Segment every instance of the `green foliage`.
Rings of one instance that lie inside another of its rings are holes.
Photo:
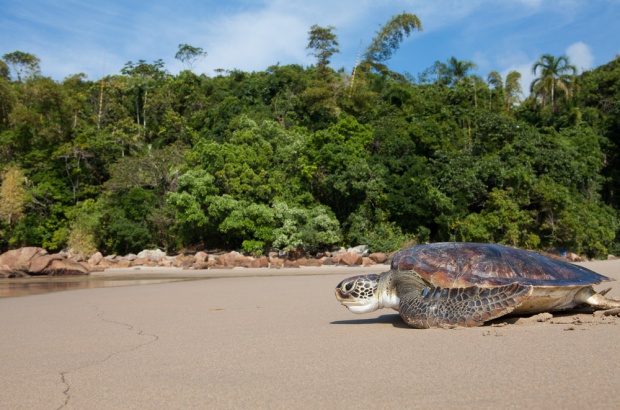
[[[314,55],[317,59],[317,67],[324,72],[330,62],[330,58],[335,54],[339,52],[337,37],[334,33],[335,27],[331,26],[325,28],[317,25],[313,25],[308,33],[309,37],[309,41],[306,49],[315,50],[309,54]]]
[[[187,44],[179,44],[179,48],[176,54],[175,53],[175,58],[179,60],[190,70],[194,67],[196,63],[207,56],[207,54],[202,48],[198,47],[191,46]]]
[[[409,36],[414,30],[422,31],[422,23],[416,15],[404,12],[398,15],[394,16],[377,31],[366,51],[365,57],[368,62],[375,63],[381,63],[389,60],[394,52],[397,51],[405,36]]]
[[[422,27],[416,16],[403,13],[382,26],[369,46],[356,76],[329,68],[329,59],[339,50],[333,27],[311,27],[308,48],[317,57],[317,66],[275,65],[262,72],[221,71],[213,78],[186,70],[174,76],[165,71],[163,61],[129,63],[118,73],[95,82],[78,73],[59,83],[38,75],[38,60],[19,53],[0,64],[0,169],[5,170],[0,197],[0,247],[43,246],[52,251],[68,248],[87,254],[97,251],[124,253],[157,246],[171,251],[186,247],[237,249],[257,255],[271,248],[318,250],[335,246],[366,244],[374,251],[392,251],[412,243],[455,240],[494,242],[536,249],[559,247],[595,257],[618,251],[620,185],[620,63],[616,60],[576,77],[566,59],[547,56],[535,65],[538,78],[531,96],[521,102],[520,73],[489,73],[486,82],[472,73],[473,64],[453,57],[428,69],[415,83],[411,76],[391,72],[385,64],[405,38]],[[206,54],[201,49],[181,44],[176,57],[189,67]],[[10,184],[6,173],[13,169],[16,176]]]
[[[69,250],[74,253],[80,254],[84,256],[89,256],[96,252],[98,243],[96,237],[97,229],[100,222],[101,212],[96,202],[91,199],[83,202],[68,211],[68,216],[71,221],[67,243]]]
[[[37,75],[39,72],[40,59],[29,53],[23,52],[18,50],[11,53],[3,54],[3,60],[13,67],[13,70],[18,82],[24,80],[29,77]]]
[[[530,87],[530,91],[539,97],[543,108],[549,101],[554,112],[557,108],[558,95],[564,95],[565,98],[569,98],[572,94],[572,87],[577,70],[577,68],[569,62],[569,58],[565,56],[556,57],[549,54],[543,54],[540,58],[533,66],[532,71],[535,75],[540,71],[539,77],[534,80]]]
[[[156,246],[153,242],[153,230],[150,225],[150,217],[157,202],[156,193],[137,187],[107,200],[111,203],[106,204],[99,229],[101,242],[109,252],[123,254],[131,252],[135,253]]]

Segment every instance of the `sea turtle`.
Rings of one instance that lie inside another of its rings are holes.
[[[449,327],[462,326],[466,327],[479,326],[487,321],[510,313],[520,315],[563,310],[584,304],[600,310],[620,308],[620,302],[603,297],[608,290],[598,293],[593,290],[593,285],[613,280],[583,267],[543,256],[538,253],[494,244],[462,243],[437,243],[408,248],[397,253],[393,259],[390,270],[378,275],[372,274],[351,277],[340,282],[336,289],[336,298],[353,313],[366,313],[382,308],[392,308],[398,311],[406,323],[415,328]]]

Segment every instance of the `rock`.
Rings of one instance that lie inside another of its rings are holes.
[[[369,246],[367,245],[361,245],[347,249],[348,254],[349,253],[355,253],[362,256],[368,256],[369,252]]]
[[[214,266],[216,261],[212,260],[210,261],[206,261],[198,262],[198,261],[191,265],[191,269],[196,270],[203,270],[208,269]],[[188,268],[183,268],[186,269]]]
[[[33,260],[29,267],[29,274],[34,275],[45,275],[44,271],[53,261],[58,260],[66,260],[67,258],[63,255],[58,254],[54,254],[50,255],[49,254],[37,258]]]
[[[286,268],[299,268],[299,262],[295,260],[295,261],[287,259],[283,261],[285,262],[284,263],[283,267]]]
[[[91,256],[88,260],[88,264],[94,266],[98,265],[103,259],[104,261],[103,255],[100,253],[102,252],[97,252]]]
[[[159,249],[156,249],[152,250],[144,250],[142,251],[137,254],[137,258],[145,258],[153,262],[157,263],[161,260],[166,256],[165,252]]]
[[[11,278],[16,277],[16,272],[15,272],[7,265],[0,265],[0,278]],[[26,274],[22,274],[26,276],[30,276]]]
[[[49,265],[41,272],[49,276],[58,276],[81,275],[88,275],[90,271],[87,266],[81,263],[74,261],[70,259],[53,259]]]
[[[13,271],[19,271],[27,273],[32,262],[36,259],[42,256],[47,255],[47,251],[45,249],[37,247],[25,247],[8,251],[1,255],[0,256],[0,265],[6,265]]]
[[[611,254],[607,255],[607,260],[615,260],[619,259],[614,255]]]
[[[368,257],[362,257],[362,266],[372,266],[377,264],[375,261]]]
[[[249,268],[265,268],[269,267],[269,263],[267,258],[263,256],[258,258],[246,261],[241,263],[239,266]]]
[[[174,267],[180,267],[186,269],[190,267],[195,263],[197,262],[195,256],[191,255],[178,255],[174,261],[172,265]]]
[[[130,262],[130,266],[134,267],[135,266],[142,266],[153,267],[158,266],[158,263],[149,258],[143,257],[139,257],[134,260]]]
[[[126,260],[131,262],[138,258],[138,256],[132,253],[130,253],[121,258],[121,259]]]
[[[313,258],[311,259],[306,258],[302,258],[297,261],[299,266],[304,266],[315,267],[322,266],[323,263],[322,260]]]
[[[197,263],[199,263],[207,261],[209,256],[206,252],[200,251],[196,253],[194,257]]]
[[[101,271],[110,268],[112,265],[113,264],[105,259],[103,259],[96,265],[92,265],[88,264],[94,269],[91,269],[91,271],[95,270],[97,271]]]
[[[332,257],[328,257],[324,259],[322,263],[324,264],[322,265],[330,266],[335,265],[339,262],[335,262],[334,258]]]
[[[130,267],[132,262],[131,262],[127,260],[119,260],[114,263],[114,268],[126,268]]]
[[[567,252],[566,255],[566,259],[567,259],[573,262],[582,262],[586,260],[573,252]]]
[[[137,257],[137,258],[131,261],[128,262],[130,262],[130,266],[142,266],[146,264],[149,260],[148,258],[144,257]]]
[[[216,264],[214,267],[221,267],[232,268],[237,266],[241,266],[245,263],[250,262],[253,258],[245,256],[235,251],[215,256],[214,257]]]
[[[284,264],[284,260],[278,257],[269,257],[268,260],[270,269],[271,268],[282,268]]]
[[[68,257],[68,259],[70,259],[76,262],[79,262],[86,261],[86,259],[84,255],[80,253],[76,253],[78,254],[70,254]]]
[[[383,253],[371,253],[368,257],[372,260],[378,264],[384,263],[386,262],[388,258],[387,254]]]
[[[353,252],[347,252],[341,255],[340,254],[340,258],[339,263],[344,265],[349,266],[361,265],[363,261],[362,257],[360,254]]]
[[[172,267],[174,262],[175,262],[176,258],[175,256],[167,256],[165,257],[159,261],[159,266],[164,267]]]

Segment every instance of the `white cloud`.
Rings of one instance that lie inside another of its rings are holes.
[[[593,68],[594,57],[588,45],[582,42],[576,42],[571,45],[566,49],[566,53],[570,60],[571,64],[575,65],[579,71],[583,71]]]
[[[305,49],[308,26],[296,16],[284,14],[269,10],[264,10],[250,14],[239,14],[221,19],[209,28],[209,33],[205,40],[205,49],[208,53],[208,57],[201,63],[202,68],[207,68],[211,70],[219,68],[230,69],[239,69],[244,71],[263,70],[269,66],[280,62],[284,64],[294,62],[305,61],[307,58]]]

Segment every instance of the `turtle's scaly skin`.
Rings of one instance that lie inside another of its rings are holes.
[[[508,314],[532,293],[532,286],[525,286],[515,283],[508,285],[491,288],[482,288],[475,286],[464,288],[426,288],[422,295],[415,293],[406,294],[400,301],[399,311],[406,323],[415,328],[423,328],[459,326],[473,327],[482,325],[486,321]]]

